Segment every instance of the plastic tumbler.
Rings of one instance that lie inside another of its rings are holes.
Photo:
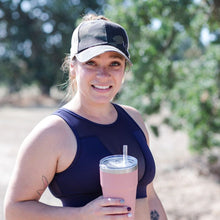
[[[114,155],[103,158],[100,162],[100,181],[102,188],[103,196],[110,198],[120,198],[124,199],[126,206],[131,207],[131,214],[132,214],[130,219],[134,219],[135,211],[136,196],[136,192],[138,180],[138,168],[137,159],[131,156],[127,155],[126,156],[122,155]]]

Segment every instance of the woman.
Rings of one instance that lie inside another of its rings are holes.
[[[133,107],[118,105],[111,102],[120,89],[124,78],[126,66],[130,64],[128,49],[128,39],[125,30],[119,25],[110,21],[103,17],[90,16],[73,31],[69,61],[69,72],[70,84],[75,93],[71,100],[52,115],[46,118],[39,123],[23,142],[18,157],[16,166],[6,194],[5,203],[5,220],[26,219],[36,220],[43,219],[76,220],[126,219],[130,217],[131,208],[125,205],[123,198],[103,198],[99,181],[99,162],[103,157],[113,154],[122,153],[122,145],[127,144],[129,148],[128,153],[136,157],[139,165],[137,195],[135,215],[135,220],[165,220],[166,216],[163,208],[154,190],[152,182],[155,174],[155,166],[153,158],[148,147],[149,139],[144,123],[139,113]],[[51,192],[62,201],[64,207],[54,207],[38,202],[46,187],[50,188]]]

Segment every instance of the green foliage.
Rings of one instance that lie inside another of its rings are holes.
[[[61,70],[59,71],[65,54],[69,53],[71,36],[73,30],[78,19],[84,15],[87,11],[99,12],[104,1],[74,0],[65,0],[61,1],[57,0],[33,0],[29,1],[25,0],[0,0],[0,28],[1,32],[0,37],[0,60],[1,82],[5,83],[9,86],[11,91],[19,90],[24,84],[29,84],[36,83],[41,89],[43,93],[48,94],[50,89],[54,84],[58,84],[62,81],[63,82]]]
[[[126,82],[118,98],[124,103],[132,105],[148,115],[158,113],[162,107],[168,107],[171,112],[170,116],[165,118],[164,122],[176,129],[184,129],[189,133],[191,149],[197,152],[202,152],[205,148],[210,149],[216,146],[220,146],[220,58],[220,5],[218,1],[166,0],[161,1],[155,0],[110,0],[107,5],[105,0],[92,1],[88,0],[30,0],[0,0],[0,82],[9,85],[11,92],[19,90],[25,84],[37,83],[43,93],[49,93],[50,87],[64,81],[60,68],[65,54],[69,52],[71,35],[79,17],[90,11],[101,13],[105,8],[105,15],[109,18],[125,27],[129,35],[131,59],[133,63],[132,72],[128,73]],[[205,27],[213,36],[211,44],[202,44],[201,39],[201,33]],[[156,125],[150,125],[154,132],[159,136],[159,130]]]
[[[202,56],[197,58],[180,61],[174,64],[176,71],[178,71],[178,80],[174,88],[169,91],[168,97],[173,114],[171,120],[167,119],[167,122],[178,127],[182,127],[189,131],[189,135],[191,140],[191,148],[196,151],[200,151],[204,148],[210,148],[220,146],[219,134],[220,124],[220,114],[219,91],[219,84],[218,80],[220,72],[219,68],[220,52],[220,45],[218,46],[210,46],[208,51],[206,52],[206,56]]]
[[[220,145],[220,105],[219,101],[220,97],[220,46],[218,43],[220,27],[219,13],[212,14],[220,9],[213,8],[217,1],[202,1],[198,3],[190,0],[166,0],[162,1],[152,0],[131,0],[127,1],[119,0],[109,1],[110,6],[106,10],[106,15],[114,21],[118,22],[125,27],[130,38],[130,47],[131,59],[133,63],[132,72],[127,75],[127,81],[119,97],[122,102],[135,106],[144,113],[148,114],[153,114],[159,112],[164,105],[170,109],[171,113],[164,121],[175,129],[184,129],[188,132],[190,139],[190,146],[193,151],[200,152],[207,148],[209,149]],[[209,28],[215,36],[215,44],[203,45],[201,41],[201,32],[205,28]],[[156,125],[151,125],[153,131],[158,135],[158,130]]]

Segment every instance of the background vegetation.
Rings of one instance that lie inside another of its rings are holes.
[[[112,18],[125,26],[128,31],[131,42],[130,48],[133,64],[133,73],[130,79],[129,84],[121,95],[124,102],[130,103],[132,99],[134,105],[144,112],[148,114],[159,112],[162,106],[171,110],[171,114],[164,118],[164,122],[176,129],[184,128],[188,132],[190,139],[190,148],[200,153],[205,149],[220,146],[220,105],[219,101],[220,97],[220,5],[218,1],[164,0],[165,1],[149,0],[131,1],[113,0],[108,7],[107,14]],[[155,132],[158,133],[157,125],[151,125]]]
[[[190,147],[195,151],[201,153],[206,149],[212,149],[220,146],[220,8],[220,2],[216,0],[116,0],[107,1],[103,0],[92,1],[88,0],[29,0],[0,0],[0,83],[8,86],[10,92],[17,92],[25,85],[37,84],[43,94],[49,94],[52,86],[62,83],[66,80],[60,69],[65,54],[69,52],[71,34],[79,18],[89,12],[105,15],[112,20],[119,23],[126,28],[130,39],[130,53],[133,64],[132,72],[127,75],[127,82],[118,98],[123,102],[134,106],[147,115],[160,112],[161,108],[166,108],[170,113],[164,116],[164,122],[176,129],[184,129],[188,132],[190,139]],[[158,124],[150,125],[155,133],[159,135]]]

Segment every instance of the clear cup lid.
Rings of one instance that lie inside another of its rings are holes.
[[[135,157],[128,155],[126,160],[125,161],[123,155],[112,155],[110,156],[104,157],[104,158],[100,160],[100,170],[104,172],[111,173],[119,174],[132,172],[133,171],[137,169],[138,165],[137,160]]]

